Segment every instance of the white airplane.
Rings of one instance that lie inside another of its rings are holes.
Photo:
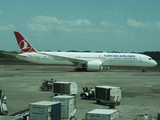
[[[124,66],[139,67],[143,67],[142,71],[145,72],[145,70],[144,68],[149,67],[153,67],[157,65],[157,62],[150,57],[146,55],[141,54],[129,53],[108,53],[106,52],[102,53],[98,53],[74,52],[42,52],[38,51],[22,36],[20,32],[14,31],[15,36],[17,40],[18,45],[20,49],[21,53],[16,55],[17,58],[34,63],[41,64],[61,65],[77,66],[75,69],[75,71],[84,70],[84,71],[89,70],[94,70],[96,71],[101,70],[105,67],[114,66]]]

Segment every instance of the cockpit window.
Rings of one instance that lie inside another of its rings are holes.
[[[152,60],[152,58],[149,58],[149,60]]]

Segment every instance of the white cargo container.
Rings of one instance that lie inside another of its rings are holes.
[[[56,94],[62,94],[60,95],[64,94],[69,95],[73,95],[77,94],[77,83],[75,82],[54,82],[52,88],[53,93]]]
[[[95,89],[95,99],[97,100],[97,104],[98,103],[101,101],[105,102],[106,105],[110,105],[112,103],[116,104],[114,105],[119,105],[120,104],[121,96],[121,88],[120,87],[108,86],[96,86]]]
[[[60,102],[61,102],[61,119],[68,119],[74,116],[75,114],[76,109],[75,100],[75,96],[71,96],[62,95],[58,96],[55,96],[51,98],[51,101]]]
[[[29,120],[61,120],[61,103],[59,102],[43,101],[39,101],[41,102],[30,103],[29,106]]]
[[[117,110],[109,109],[95,109],[86,113],[86,119],[89,120],[118,120],[118,111]]]
[[[0,120],[23,120],[23,117],[19,116],[20,117],[10,116],[0,116]]]

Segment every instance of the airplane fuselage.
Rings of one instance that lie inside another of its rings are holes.
[[[16,57],[20,59],[34,63],[41,64],[61,65],[73,65],[78,67],[74,70],[76,71],[83,70],[101,70],[105,67],[114,66],[125,66],[144,67],[153,67],[157,65],[156,61],[155,61],[150,57],[146,55],[141,54],[129,53],[109,53],[105,52],[103,53],[83,52],[41,52],[36,50],[22,35],[22,34],[16,31],[14,31],[15,36],[19,47],[20,49],[21,54],[18,54]]]
[[[28,53],[22,53],[17,55],[16,57],[20,59],[35,63],[40,64],[50,64],[67,65],[76,65],[80,64],[69,60],[58,57],[55,56],[62,56],[69,57],[77,59],[82,59],[88,61],[99,61],[103,63],[103,67],[107,66],[126,66],[143,67],[153,67],[157,65],[156,61],[155,61],[150,57],[146,55],[141,54],[129,53],[93,53],[71,52],[32,52]],[[80,63],[83,64],[88,64],[86,63]]]

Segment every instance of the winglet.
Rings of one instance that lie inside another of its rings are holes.
[[[22,53],[29,52],[37,52],[36,48],[35,50],[34,47],[21,35],[22,34],[16,31],[14,31],[15,36],[19,47],[20,49],[21,54]]]

